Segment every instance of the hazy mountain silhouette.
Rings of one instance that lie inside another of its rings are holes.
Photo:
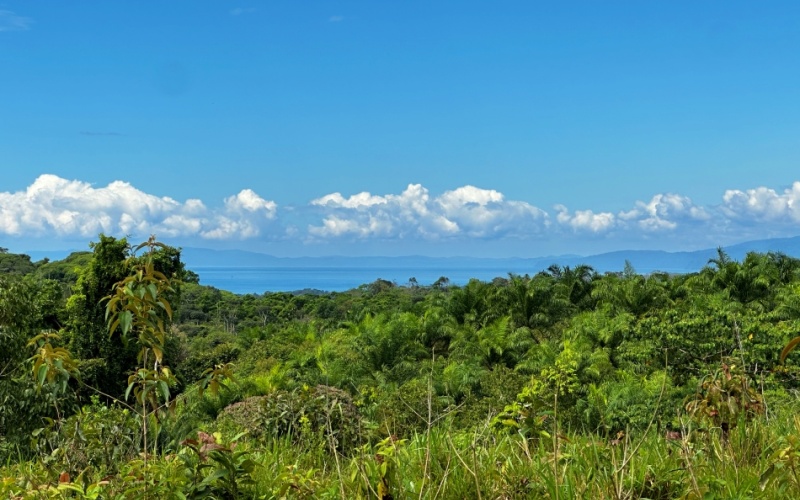
[[[506,269],[510,272],[525,272],[533,274],[554,264],[574,266],[581,264],[590,265],[600,272],[611,272],[623,270],[626,261],[630,262],[637,272],[644,273],[659,271],[674,273],[696,272],[707,264],[708,260],[716,256],[717,248],[711,248],[686,252],[671,252],[652,250],[625,250],[586,256],[568,255],[524,258],[429,257],[423,256],[381,257],[354,257],[340,256],[318,257],[277,257],[262,253],[240,250],[217,250],[198,248],[183,248],[182,258],[189,268],[218,267],[298,267],[405,268],[489,268]],[[742,260],[747,252],[781,252],[794,257],[800,257],[800,237],[748,241],[723,248],[735,260]]]

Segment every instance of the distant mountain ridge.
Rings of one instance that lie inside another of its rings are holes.
[[[717,255],[717,248],[711,248],[693,251],[675,252],[652,250],[623,250],[587,256],[567,255],[524,258],[431,257],[422,256],[366,257],[330,256],[326,257],[277,257],[262,253],[240,250],[215,250],[199,248],[183,248],[182,257],[188,268],[230,267],[234,268],[251,267],[312,268],[334,267],[353,268],[440,268],[445,270],[455,268],[479,268],[506,269],[510,272],[525,272],[533,274],[554,264],[572,266],[588,264],[600,272],[610,272],[623,270],[626,261],[630,262],[638,273],[648,273],[659,271],[675,273],[697,272]],[[800,257],[800,236],[796,237],[756,240],[724,247],[725,252],[734,260],[742,260],[748,252],[781,252],[794,257]]]

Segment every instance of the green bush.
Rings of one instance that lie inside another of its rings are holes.
[[[591,431],[596,431],[605,436],[610,436],[626,430],[644,430],[656,416],[665,423],[671,421],[680,405],[675,396],[675,390],[664,371],[654,373],[648,377],[641,377],[621,372],[616,379],[596,385],[591,383],[586,393],[586,398],[578,402],[577,406],[580,420],[584,427]]]
[[[379,432],[384,435],[388,433],[406,438],[427,430],[428,425],[440,422],[455,409],[455,403],[452,397],[446,394],[441,394],[435,385],[422,378],[417,378],[398,386],[385,385],[378,390],[373,412]]]
[[[34,445],[44,463],[55,470],[63,470],[74,475],[91,470],[101,475],[116,473],[121,465],[135,457],[141,449],[142,439],[141,428],[134,413],[126,409],[101,405],[96,397],[93,404],[82,408],[59,425],[55,422],[48,427],[36,430],[33,434]]]
[[[517,395],[525,385],[529,378],[522,375],[504,366],[497,366],[493,369],[480,372],[478,390],[474,393],[469,394],[463,402],[463,408],[456,415],[456,425],[460,428],[469,428],[476,425],[484,424],[503,410],[506,405],[514,401]]]
[[[291,436],[294,441],[300,444],[311,445],[319,438],[323,438],[328,446],[340,452],[345,452],[357,446],[363,439],[362,432],[361,417],[349,394],[336,388],[321,385],[313,388],[305,388],[295,391],[278,390],[266,396],[254,396],[229,406],[223,410],[217,420],[219,426],[224,429],[240,429],[247,432],[250,437],[260,440],[270,437]]]
[[[176,367],[176,374],[181,382],[188,385],[195,382],[201,378],[205,370],[216,365],[232,362],[238,358],[241,351],[237,345],[231,342],[223,342],[209,347],[193,348],[191,354],[180,362]]]

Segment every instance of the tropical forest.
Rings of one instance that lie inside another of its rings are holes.
[[[662,499],[797,498],[800,494],[800,351],[800,259],[781,253],[750,253],[737,262],[721,248],[705,266],[689,274],[639,273],[629,264],[619,272],[601,274],[587,266],[558,266],[457,285],[444,276],[431,285],[378,280],[344,292],[303,291],[241,295],[203,285],[203,276],[184,266],[180,249],[153,238],[140,243],[101,234],[88,250],[53,262],[0,250],[0,497],[122,499],[133,498],[506,499],[523,498]]]

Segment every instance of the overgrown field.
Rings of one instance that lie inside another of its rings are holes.
[[[739,263],[721,251],[707,266],[690,275],[638,274],[629,266],[622,273],[599,275],[588,267],[557,267],[453,287],[444,276],[430,287],[379,280],[344,293],[237,295],[205,286],[180,262],[180,251],[151,240],[133,249],[126,240],[101,236],[90,252],[74,254],[63,261],[33,263],[25,256],[0,253],[0,496],[15,498],[562,498],[791,498],[800,496],[800,419],[798,354],[790,350],[800,332],[800,260],[781,254],[750,254]]]

